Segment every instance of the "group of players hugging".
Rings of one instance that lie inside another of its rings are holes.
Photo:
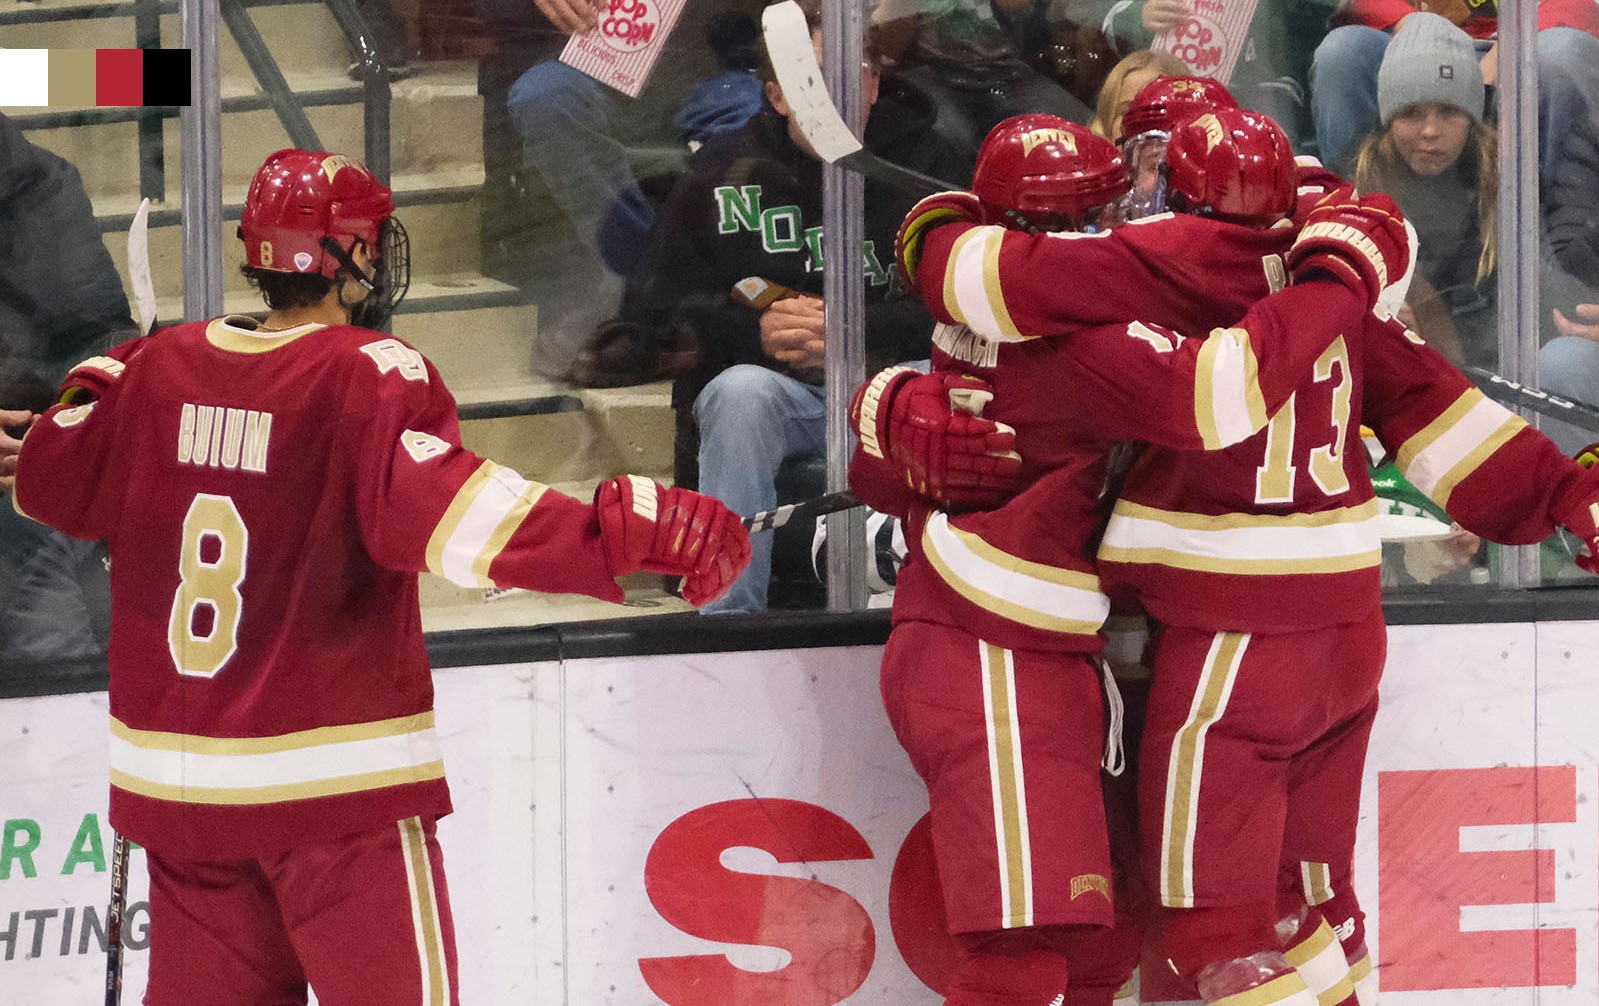
[[[892,726],[930,792],[939,895],[961,951],[947,1006],[1111,1006],[1129,980],[1147,929],[1175,971],[1210,1003],[1372,1006],[1378,984],[1351,878],[1360,782],[1384,658],[1376,505],[1359,430],[1370,426],[1411,481],[1472,532],[1503,543],[1535,542],[1564,526],[1595,549],[1599,480],[1469,383],[1395,319],[1415,250],[1394,204],[1295,161],[1283,132],[1208,80],[1160,78],[1134,101],[1121,150],[1070,122],[1036,114],[1003,121],[983,143],[970,192],[942,192],[918,203],[899,233],[899,268],[938,318],[931,372],[890,367],[861,386],[850,412],[859,440],[850,478],[860,498],[905,520],[911,553],[899,577],[881,685]],[[434,723],[415,574],[429,569],[463,585],[519,586],[620,600],[617,578],[645,569],[678,576],[697,606],[723,593],[749,562],[748,533],[719,500],[630,475],[606,481],[585,504],[463,449],[453,400],[430,361],[377,328],[407,284],[408,254],[387,187],[350,158],[290,149],[271,156],[251,184],[239,233],[269,314],[187,323],[120,346],[71,370],[58,404],[34,422],[18,457],[13,501],[21,511],[73,535],[108,540],[113,560],[111,823],[148,852],[152,940],[147,1004],[304,1002],[308,984],[324,1005],[459,1002],[454,930],[434,823],[451,809]],[[1149,675],[1136,757],[1123,756],[1119,688],[1100,660],[1107,617],[1121,603],[1150,616]],[[1135,762],[1136,814],[1104,796],[1103,781]],[[1112,851],[1137,851],[1137,861],[1114,869]]]
[[[1563,526],[1586,543],[1580,564],[1593,569],[1599,479],[1475,387],[1395,318],[1413,267],[1413,233],[1386,195],[1361,195],[1313,162],[1296,163],[1283,131],[1211,80],[1171,77],[1154,80],[1132,102],[1118,147],[1067,121],[1033,114],[1001,122],[983,142],[970,191],[937,193],[915,206],[898,235],[898,265],[937,318],[931,373],[901,367],[878,372],[856,394],[850,415],[859,437],[850,482],[863,501],[904,518],[910,554],[899,576],[880,685],[893,728],[929,790],[938,882],[949,924],[963,951],[945,1006],[1103,1006],[1136,999],[1128,984],[1146,930],[1175,974],[1207,1002],[1239,1006],[1373,1006],[1379,983],[1351,877],[1362,773],[1385,656],[1376,504],[1360,427],[1369,427],[1409,479],[1467,529],[1499,543],[1536,543]],[[1123,767],[1118,687],[1100,660],[1107,617],[1121,609],[1148,614],[1147,679],[1131,809],[1102,794],[1102,781]],[[1113,870],[1113,851],[1136,850],[1136,862]]]

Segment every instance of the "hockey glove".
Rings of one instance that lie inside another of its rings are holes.
[[[1599,574],[1599,562],[1595,561],[1599,553],[1599,499],[1578,502],[1559,518],[1559,524],[1581,541],[1583,546],[1574,559],[1578,566],[1592,573]],[[1576,453],[1575,462],[1583,468],[1591,469],[1599,464],[1599,444],[1590,444]]]
[[[993,396],[989,385],[974,377],[953,373],[923,374],[910,368],[896,367],[879,372],[858,391],[851,407],[851,419],[866,454],[895,462],[905,473],[907,482],[915,492],[940,502],[980,508],[996,506],[1020,488],[1021,457],[1015,451],[1015,432],[1010,426],[981,418],[982,409]]]
[[[964,222],[982,223],[984,219],[982,205],[973,193],[965,191],[947,191],[925,197],[915,204],[904,219],[897,234],[895,248],[896,260],[901,276],[910,290],[916,290],[915,277],[924,238],[929,231],[943,224]]]
[[[1325,198],[1308,214],[1286,260],[1296,279],[1317,268],[1331,273],[1364,298],[1368,309],[1375,306],[1383,290],[1406,274],[1410,259],[1410,248],[1402,214],[1391,198],[1378,192],[1355,200],[1341,190]]]
[[[620,577],[640,570],[682,576],[681,595],[697,608],[724,594],[748,565],[750,558],[749,536],[738,516],[717,498],[680,488],[666,488],[642,476],[621,476],[600,484],[594,502],[607,562],[613,576]]]

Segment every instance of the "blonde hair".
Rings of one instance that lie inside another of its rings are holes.
[[[1478,230],[1481,243],[1475,279],[1479,284],[1494,272],[1497,265],[1498,211],[1497,200],[1498,167],[1497,148],[1497,132],[1493,126],[1474,120],[1463,154],[1467,182],[1475,188]],[[1389,126],[1380,132],[1368,136],[1361,146],[1357,155],[1353,179],[1356,188],[1360,193],[1381,192],[1395,196],[1409,183],[1418,178],[1400,155]]]
[[[1119,134],[1118,124],[1113,122],[1122,85],[1127,77],[1138,71],[1153,68],[1159,76],[1182,76],[1191,74],[1189,67],[1170,53],[1147,50],[1140,50],[1125,57],[1110,70],[1097,96],[1095,115],[1089,126],[1095,134],[1114,142]]]

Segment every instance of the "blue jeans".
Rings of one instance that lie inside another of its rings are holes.
[[[1351,25],[1332,29],[1315,50],[1310,75],[1312,116],[1322,163],[1347,176],[1363,140],[1381,128],[1376,89],[1377,76],[1391,33],[1365,26]],[[1539,71],[1540,169],[1544,177],[1550,176],[1562,159],[1567,136],[1578,123],[1599,109],[1599,39],[1579,29],[1558,27],[1539,31],[1536,41]]]
[[[692,406],[700,437],[698,456],[701,492],[717,497],[742,516],[777,506],[775,479],[780,466],[790,457],[823,455],[826,451],[825,389],[798,381],[759,365],[741,364],[724,371],[709,381]],[[707,612],[756,612],[766,610],[773,538],[769,532],[752,535],[750,565],[726,595],[701,609]]]
[[[1590,405],[1599,406],[1599,342],[1580,336],[1558,336],[1544,345],[1539,352],[1539,378],[1541,390]],[[1599,440],[1599,434],[1547,417],[1541,417],[1539,427],[1565,454],[1572,455],[1586,445]]]

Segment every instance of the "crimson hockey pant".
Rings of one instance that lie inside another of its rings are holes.
[[[392,1006],[398,1002],[427,1006],[459,1006],[454,932],[440,850],[432,821],[410,818],[332,842],[244,860],[212,862],[169,857],[148,850],[150,881],[150,959],[146,1006],[298,1006],[307,1002],[308,981],[322,1006]]]
[[[1386,638],[1380,609],[1359,622],[1301,632],[1254,635],[1163,626],[1156,640],[1152,685],[1140,757],[1139,800],[1146,878],[1160,906],[1163,947],[1180,974],[1190,980],[1206,964],[1282,948],[1273,926],[1289,906],[1313,901],[1339,931],[1340,942],[1351,951],[1364,944],[1363,917],[1350,882],[1364,760],[1377,705]]]

